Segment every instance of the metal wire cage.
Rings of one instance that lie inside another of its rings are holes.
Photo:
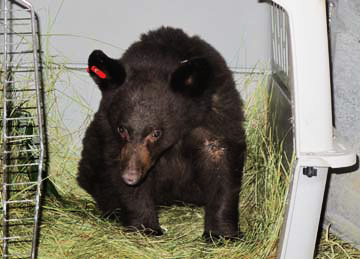
[[[2,129],[1,140],[2,148],[1,173],[1,216],[2,226],[1,231],[2,249],[2,258],[35,258],[38,235],[39,208],[44,158],[42,102],[40,91],[39,68],[39,52],[37,32],[37,18],[31,4],[25,0],[16,1],[8,0],[3,0],[0,17],[1,39],[0,43],[2,48],[1,53],[1,97]]]

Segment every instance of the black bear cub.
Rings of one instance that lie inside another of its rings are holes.
[[[118,209],[123,216],[125,225],[157,235],[163,234],[157,217],[157,205],[167,205],[179,202],[196,204],[205,207],[204,235],[206,239],[213,237],[233,238],[238,236],[238,217],[239,195],[244,164],[246,148],[243,121],[242,102],[236,89],[232,74],[221,55],[211,46],[197,36],[189,37],[182,30],[166,27],[141,35],[141,39],[130,46],[120,59],[112,59],[99,50],[93,51],[88,60],[88,72],[101,90],[102,96],[99,108],[86,132],[83,142],[83,148],[77,180],[80,186],[92,195],[100,209],[106,214]]]

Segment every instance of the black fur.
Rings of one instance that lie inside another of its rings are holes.
[[[89,67],[95,66],[108,76],[104,79],[89,71],[102,92],[102,98],[99,109],[86,132],[77,180],[80,186],[92,195],[100,209],[108,213],[120,208],[125,216],[125,224],[139,229],[148,230],[155,234],[162,234],[156,211],[156,205],[172,204],[178,201],[205,206],[205,237],[213,236],[238,237],[238,214],[239,194],[246,150],[243,122],[242,104],[230,71],[221,55],[212,47],[197,36],[189,37],[182,30],[166,27],[141,35],[140,41],[133,43],[119,60],[109,58],[103,52],[96,50],[89,56]]]

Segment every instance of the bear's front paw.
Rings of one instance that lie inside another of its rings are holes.
[[[161,228],[154,230],[155,229],[145,228],[146,229],[142,230],[142,234],[143,233],[146,235],[155,236],[159,236],[163,235],[163,232]]]

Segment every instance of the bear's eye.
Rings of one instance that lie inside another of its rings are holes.
[[[121,126],[120,125],[117,129],[117,130],[119,134],[122,138],[127,138],[127,129],[125,127]]]
[[[157,129],[156,129],[152,131],[151,136],[151,137],[154,141],[160,138],[162,133],[161,130]]]

